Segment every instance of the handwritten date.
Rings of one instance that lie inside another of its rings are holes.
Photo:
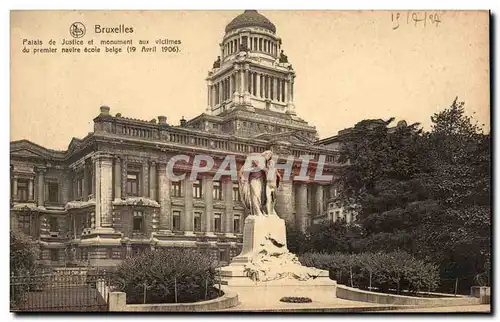
[[[392,30],[395,30],[399,28],[401,24],[407,23],[405,24],[410,25],[411,23],[415,27],[426,27],[427,25],[432,26],[438,27],[440,23],[442,23],[441,19],[438,13],[420,12],[413,12],[407,11],[406,14],[407,15],[396,12],[391,13]]]

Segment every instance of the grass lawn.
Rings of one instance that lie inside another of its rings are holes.
[[[24,303],[19,311],[64,311],[68,312],[83,311],[107,311],[107,303],[98,291],[97,289],[91,288],[84,286],[70,286],[72,287],[48,288],[42,291],[34,291],[26,293],[24,297]]]

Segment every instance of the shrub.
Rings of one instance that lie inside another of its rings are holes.
[[[306,297],[283,297],[279,300],[282,302],[295,303],[311,303],[312,301],[310,298]]]
[[[434,290],[438,285],[439,277],[438,268],[434,265],[415,258],[411,255],[407,253],[399,251],[387,253],[380,252],[376,253],[345,254],[341,253],[328,254],[326,253],[305,253],[298,258],[303,265],[315,267],[322,269],[329,270],[331,278],[335,279],[338,283],[365,289],[375,288],[386,293],[390,289],[395,289],[398,293],[402,290],[407,290],[411,292],[416,292],[422,290]]]
[[[33,286],[33,284],[22,282],[31,276],[37,274],[37,268],[36,259],[38,258],[39,250],[29,237],[19,230],[10,230],[10,272],[13,277],[11,278],[10,293],[10,300],[11,310],[16,310],[21,303],[24,297],[24,294],[30,290]]]
[[[213,263],[208,254],[189,249],[171,248],[167,249],[159,249],[155,251],[148,250],[140,254],[123,261],[111,278],[114,288],[127,294],[127,303],[133,304],[150,303],[176,303],[176,298],[175,294],[177,290],[177,302],[194,302],[207,299],[211,299],[217,297],[217,291],[214,287],[214,283],[216,271]]]

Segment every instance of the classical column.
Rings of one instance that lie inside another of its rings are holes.
[[[223,83],[224,82],[220,81],[218,87],[218,92],[219,90],[218,96],[219,94],[219,103],[220,105],[223,101]]]
[[[193,216],[193,181],[189,180],[189,175],[186,175],[186,177],[184,180],[185,211],[184,216],[181,216],[181,226],[185,234],[192,234],[194,229]]]
[[[154,161],[150,163],[149,184],[149,198],[155,200],[159,199],[157,197],[156,190],[157,192],[156,183],[156,164]]]
[[[212,104],[211,103],[211,87],[210,82],[207,82],[207,107],[206,111],[209,112],[211,111]]]
[[[266,88],[267,98],[270,99],[271,89],[271,78],[270,76],[266,76]]]
[[[290,179],[286,181],[282,181],[276,195],[276,202],[275,209],[279,217],[284,219],[287,225],[295,225],[295,219],[293,215],[294,206],[292,197],[293,191],[292,186],[293,188],[293,183]]]
[[[88,199],[89,192],[88,190],[90,177],[89,174],[89,170],[87,166],[87,162],[85,160],[83,168],[83,182],[82,193],[83,201],[87,201],[89,198]]]
[[[144,162],[142,166],[142,180],[140,190],[140,196],[145,197],[147,198],[149,194],[148,183],[149,182],[148,177],[149,167],[148,162]]]
[[[121,175],[122,177],[121,170],[121,158],[118,156],[115,157],[114,168],[114,198],[117,199],[121,199],[121,188],[122,190],[121,181]]]
[[[227,97],[227,80],[225,77],[222,82],[223,86],[223,98],[222,100],[223,102],[226,101]]]
[[[95,161],[96,160],[92,159],[92,169],[93,169],[91,178],[92,182],[92,192],[94,197],[93,197],[95,200],[96,190],[96,178],[95,165]]]
[[[158,163],[157,169],[158,173],[158,195],[160,206],[160,231],[171,231],[172,229],[171,211],[170,188],[170,184],[169,179],[167,173],[166,163]]]
[[[249,71],[247,71],[248,87],[247,85],[248,90],[251,95],[253,94],[253,88],[254,84],[253,73]]]
[[[28,182],[28,200],[32,201],[34,198],[33,193],[34,195],[33,186],[33,180],[31,177]],[[15,189],[14,192],[17,193],[17,189]],[[17,184],[17,179],[15,182],[16,186]]]
[[[234,212],[233,207],[234,201],[233,203],[232,193],[233,183],[230,179],[221,181],[223,189],[223,196],[225,203],[225,215],[223,219],[224,220],[221,224],[222,231],[228,234],[232,235],[233,231],[233,224]]]
[[[308,209],[307,208],[307,183],[297,182],[296,185],[296,224],[297,228],[304,232],[305,232],[306,228],[306,221]]]
[[[285,84],[284,88],[285,96],[284,94],[285,99],[285,103],[288,103],[289,101],[289,82],[288,80],[284,80],[284,84]]]
[[[215,87],[216,86],[212,85],[210,87],[210,99],[209,104],[212,109],[215,105]]]
[[[277,88],[278,84],[277,79],[276,77],[273,77],[272,80],[273,99],[276,101],[278,101],[278,92]]]
[[[256,95],[254,96],[260,97],[260,74],[258,73],[256,73]]]
[[[38,170],[38,178],[37,183],[38,187],[37,196],[38,201],[37,204],[39,206],[44,206],[44,200],[45,194],[44,189],[45,185],[44,178],[44,174],[46,170],[47,169],[41,168],[39,169]]]
[[[318,184],[317,186],[316,184],[315,199],[316,199],[315,206],[316,213],[314,215],[318,216],[323,214],[323,186]]]
[[[113,189],[112,185],[113,169],[112,170],[113,162],[113,158],[111,155],[104,153],[98,153],[94,155],[96,184],[95,195],[96,204],[95,205],[95,225],[96,229],[105,228],[112,228],[112,193]]]
[[[204,197],[205,205],[205,218],[202,218],[202,231],[209,232],[214,232],[214,224],[213,201],[213,178],[209,177],[204,177],[203,180]]]
[[[242,67],[240,70],[240,91],[239,91],[242,95],[245,91],[245,85],[244,74],[244,70]]]
[[[277,78],[277,101],[283,101],[281,100],[282,94],[282,90],[281,92],[282,86],[282,82],[281,78]]]
[[[13,178],[13,186],[12,197],[13,195],[12,199],[14,200],[17,200],[18,198],[17,191],[18,193],[18,179],[15,175]]]

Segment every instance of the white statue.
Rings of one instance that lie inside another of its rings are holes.
[[[240,193],[243,204],[249,209],[251,215],[260,216],[266,216],[273,215],[277,216],[274,207],[276,199],[276,195],[281,179],[281,175],[276,171],[272,151],[266,151],[259,155],[262,156],[265,162],[265,165],[262,170],[256,171],[249,171],[246,173],[243,167],[240,169],[238,177]],[[254,162],[251,169],[255,170],[259,166]]]
[[[286,235],[284,221],[279,218],[275,210],[276,195],[282,179],[280,174],[276,171],[272,151],[266,151],[261,154],[253,154],[249,156],[258,157],[265,163],[261,167],[255,160],[249,169],[241,168],[238,175],[239,186],[242,202],[249,211],[251,216],[256,216],[253,223],[265,221],[264,226],[251,230],[254,239],[259,239],[259,244],[245,252],[245,247],[243,253],[251,256],[251,261],[245,265],[245,273],[252,279],[264,282],[289,278],[304,281],[319,275],[320,271],[314,268],[302,266],[297,257],[286,248]]]

